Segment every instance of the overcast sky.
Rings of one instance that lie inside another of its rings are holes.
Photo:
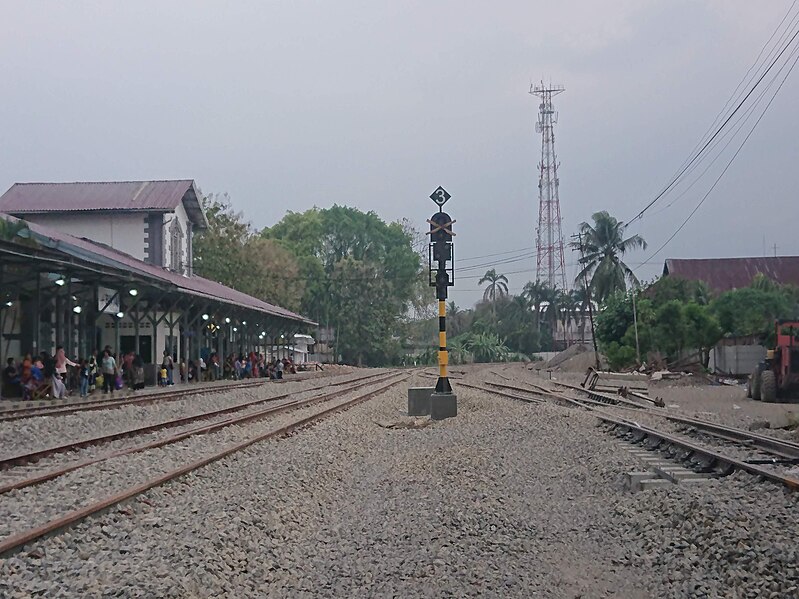
[[[7,189],[13,182],[193,178],[204,192],[228,192],[237,208],[258,228],[278,222],[286,211],[340,203],[375,212],[388,221],[407,217],[420,227],[436,208],[427,196],[440,184],[453,195],[446,209],[456,220],[456,255],[464,259],[518,250],[515,254],[460,262],[461,267],[516,257],[527,247],[529,257],[495,266],[510,277],[512,292],[533,278],[540,136],[535,134],[538,100],[528,94],[530,83],[544,78],[567,88],[556,100],[559,119],[556,132],[564,238],[599,209],[628,221],[666,183],[713,120],[791,4],[791,0],[483,2],[444,1],[230,2],[45,2],[0,0],[0,82],[0,188]],[[660,273],[665,257],[759,256],[764,254],[799,255],[797,190],[799,181],[799,69],[789,79],[724,180],[670,245],[637,272],[645,279]],[[693,209],[718,173],[710,170],[685,196],[666,209],[674,194],[631,227],[657,249]],[[461,269],[453,298],[467,306],[480,297],[477,279],[487,268]],[[576,256],[567,250],[568,275],[574,277]],[[642,263],[652,251],[629,255],[629,263]]]

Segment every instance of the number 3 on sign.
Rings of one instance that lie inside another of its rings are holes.
[[[443,187],[439,186],[429,197],[439,206],[443,206],[451,197],[450,195]]]

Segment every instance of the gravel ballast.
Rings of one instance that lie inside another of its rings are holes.
[[[796,580],[797,499],[774,485],[759,483],[747,476],[634,494],[624,489],[625,474],[642,466],[598,427],[592,415],[549,404],[526,404],[457,387],[459,416],[416,429],[391,429],[391,423],[407,423],[405,386],[429,385],[431,379],[419,378],[290,437],[261,443],[139,497],[122,507],[83,522],[66,533],[28,546],[24,552],[0,561],[0,596],[27,597],[39,593],[54,597],[449,597],[728,597],[793,596]]]

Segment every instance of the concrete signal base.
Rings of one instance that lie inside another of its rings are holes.
[[[430,411],[431,419],[436,420],[440,420],[457,416],[457,396],[453,393],[433,393],[430,398]]]
[[[431,414],[431,395],[435,392],[435,387],[413,387],[408,389],[408,416],[426,416]]]

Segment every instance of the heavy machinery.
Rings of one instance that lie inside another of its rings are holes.
[[[749,381],[747,396],[753,399],[771,402],[778,402],[786,399],[792,395],[799,395],[799,321],[777,320],[775,324],[775,348],[767,350],[766,360],[760,363],[751,376]]]

